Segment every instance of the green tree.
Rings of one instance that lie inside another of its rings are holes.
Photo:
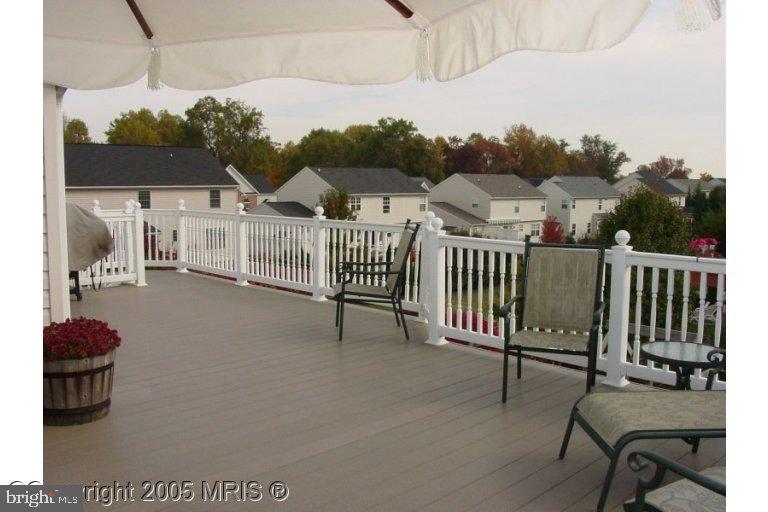
[[[329,219],[344,220],[355,220],[357,212],[353,212],[350,207],[350,199],[347,191],[343,188],[335,189],[331,188],[319,196],[319,204],[323,207],[325,217]]]
[[[515,124],[505,130],[505,134],[503,140],[507,147],[508,153],[515,163],[513,167],[516,173],[523,177],[541,177],[546,178],[557,175],[568,174],[569,164],[564,145],[552,137],[545,135],[537,135],[533,129],[524,124]]]
[[[281,171],[282,162],[277,145],[271,141],[263,124],[263,113],[241,101],[228,98],[222,103],[209,95],[200,99],[190,108],[186,110],[186,136],[190,142],[203,144],[210,149],[223,165],[233,164],[239,171],[247,173],[260,173],[272,177]]]
[[[92,142],[90,137],[88,128],[85,122],[78,118],[72,118],[64,117],[64,141],[67,143],[88,143]]]
[[[363,167],[396,167],[409,176],[423,176],[435,182],[441,181],[443,177],[443,161],[438,147],[434,141],[420,134],[412,122],[404,119],[382,118],[373,126],[357,126],[348,128],[346,133],[352,138],[353,144],[348,165]]]
[[[353,143],[351,139],[343,133],[337,130],[329,130],[321,128],[312,130],[301,139],[299,143],[290,147],[290,155],[285,162],[286,175],[290,177],[306,166],[344,167],[348,165],[349,157]]]
[[[616,244],[614,237],[618,230],[627,230],[631,237],[630,245],[638,251],[674,254],[689,254],[688,245],[691,239],[691,223],[675,204],[665,197],[645,187],[641,187],[631,194],[623,196],[616,208],[601,222],[599,232],[603,242],[608,247]]]
[[[598,176],[612,183],[618,180],[617,174],[620,170],[622,165],[631,161],[624,151],[619,151],[616,143],[604,139],[599,135],[585,135],[580,139],[581,147],[575,155],[576,160],[582,162],[578,174]]]
[[[158,121],[152,111],[146,108],[136,110],[131,110],[127,112],[121,113],[119,117],[111,121],[109,127],[105,132],[108,143],[113,144],[138,145],[162,145],[162,140],[158,128]]]

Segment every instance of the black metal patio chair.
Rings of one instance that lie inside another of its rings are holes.
[[[420,224],[412,223],[409,218],[406,223],[398,245],[390,261],[366,262],[342,261],[338,270],[340,278],[339,282],[333,286],[334,294],[333,299],[337,301],[336,310],[336,325],[339,329],[339,341],[342,341],[344,321],[344,305],[348,302],[387,303],[392,305],[398,327],[402,325],[406,339],[410,339],[402,306],[406,276],[406,269],[409,262],[409,256],[413,247]],[[372,284],[363,284],[366,279]],[[357,276],[357,282],[353,282]]]
[[[582,355],[587,357],[587,393],[595,384],[598,333],[604,305],[601,296],[605,251],[601,246],[530,243],[530,237],[526,237],[522,279],[522,294],[515,297],[500,308],[500,314],[507,318],[504,342],[502,402],[506,402],[508,379],[508,357],[514,352],[517,357],[517,379],[522,377],[522,352],[532,352]],[[511,333],[510,312],[516,303],[519,309],[519,329]]]
[[[655,471],[651,478],[638,478],[635,499],[624,504],[624,511],[629,512],[672,512],[684,510],[691,511],[726,512],[726,466],[711,467],[699,472],[654,452],[638,451],[628,455],[628,464],[632,470],[637,472],[646,468],[649,462],[655,463]],[[667,470],[682,477],[681,479],[661,487]]]

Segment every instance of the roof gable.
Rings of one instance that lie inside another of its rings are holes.
[[[456,174],[489,195],[494,199],[503,198],[547,198],[545,194],[529,183],[516,175],[512,174],[478,174],[458,173]]]
[[[603,179],[595,176],[556,176],[546,181],[557,186],[573,198],[616,198],[620,197],[621,193]]]
[[[182,187],[189,186],[236,187],[237,182],[205,147],[137,146],[101,144],[65,144],[65,182],[67,187]]]
[[[644,184],[649,188],[663,195],[670,196],[679,196],[686,194],[680,190],[675,186],[654,172],[647,170],[638,170],[636,173]]]
[[[416,194],[425,195],[429,193],[417,181],[413,180],[396,168],[351,168],[329,167],[308,167],[318,176],[336,189],[343,188],[350,194],[369,194],[376,195],[399,194]]]

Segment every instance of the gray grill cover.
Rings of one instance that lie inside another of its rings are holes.
[[[75,204],[66,203],[66,214],[68,245],[68,264],[71,271],[84,269],[112,253],[114,249],[114,243],[109,228],[103,220],[93,213]]]

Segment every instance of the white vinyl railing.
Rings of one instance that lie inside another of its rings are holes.
[[[114,259],[126,269],[125,277],[142,267],[172,267],[184,272],[191,270],[227,277],[242,285],[257,283],[310,294],[314,300],[325,300],[337,282],[339,264],[344,261],[373,262],[390,260],[402,234],[402,226],[324,219],[322,208],[317,208],[313,219],[247,215],[240,204],[233,213],[188,211],[181,200],[176,210],[141,210],[135,202],[128,202],[125,212],[97,212],[111,225],[117,239],[136,232],[145,234],[137,240],[121,242]],[[726,260],[632,251],[627,232],[618,232],[616,245],[607,250],[602,294],[606,306],[598,340],[598,369],[606,373],[606,383],[622,387],[629,377],[673,385],[676,375],[665,365],[656,365],[640,357],[641,343],[656,340],[685,340],[721,348],[724,344]],[[439,345],[451,340],[494,349],[502,348],[506,321],[516,328],[515,309],[507,320],[499,316],[499,307],[521,292],[522,280],[518,278],[525,246],[523,242],[452,236],[442,231],[442,221],[428,211],[407,266],[404,306],[429,324],[428,343]],[[547,359],[585,367],[582,356],[546,354]],[[692,380],[694,386],[703,386],[704,377],[697,371]],[[725,382],[715,381],[715,388],[725,388]],[[144,258],[134,263],[133,253]]]

